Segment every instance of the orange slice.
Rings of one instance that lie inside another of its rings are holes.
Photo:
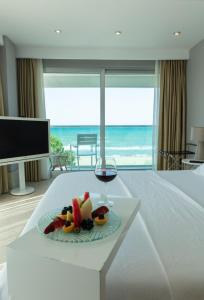
[[[65,226],[64,224],[63,229],[63,231],[66,233],[72,232],[75,226],[74,227],[74,223],[71,223],[70,226]]]
[[[108,222],[108,218],[104,217],[104,219],[99,219],[101,218],[97,217],[94,219],[96,224],[99,225],[103,225]]]

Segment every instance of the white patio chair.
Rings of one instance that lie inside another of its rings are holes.
[[[78,167],[79,169],[79,161],[80,157],[90,156],[91,158],[91,166],[93,166],[93,157],[95,157],[95,161],[97,161],[97,134],[77,134],[77,145],[72,145],[72,147],[76,148],[76,155]],[[85,150],[84,147],[84,146],[87,146]]]

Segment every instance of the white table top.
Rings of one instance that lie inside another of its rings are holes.
[[[88,243],[78,243],[76,244],[54,241],[42,236],[36,228],[33,229],[13,242],[8,247],[14,250],[29,253],[34,255],[56,260],[66,263],[94,270],[107,272],[108,269],[121,243],[139,208],[139,200],[135,198],[114,197],[114,211],[121,216],[122,223],[119,229],[112,235],[105,239]]]

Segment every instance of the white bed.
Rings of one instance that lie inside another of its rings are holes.
[[[109,184],[109,193],[117,195],[127,195],[138,196],[142,202],[140,211],[132,225],[107,275],[107,300],[134,300],[138,299],[145,300],[195,300],[204,299],[204,182],[204,176],[197,175],[191,171],[155,172],[147,171],[121,171],[115,181]],[[28,222],[23,232],[24,233],[34,227],[41,216],[50,209],[62,206],[72,197],[85,191],[102,192],[103,184],[95,180],[93,172],[76,172],[59,176],[51,186]],[[0,281],[0,300],[8,300],[6,293],[6,279],[5,272],[1,272]]]

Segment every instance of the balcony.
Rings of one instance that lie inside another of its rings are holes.
[[[151,168],[152,162],[152,126],[106,126],[106,144],[105,150],[106,156],[110,156],[115,158],[116,162],[118,168],[123,169],[142,169]],[[62,142],[65,150],[69,150],[72,149],[75,155],[75,159],[74,163],[72,167],[74,169],[81,169],[81,170],[94,168],[95,164],[95,157],[93,157],[92,166],[91,163],[91,156],[81,156],[79,159],[79,167],[76,158],[76,148],[72,146],[77,144],[77,134],[89,134],[93,133],[97,134],[98,138],[97,156],[99,157],[100,153],[100,126],[51,126],[51,135],[59,138]],[[81,146],[84,153],[89,150],[87,146]]]

